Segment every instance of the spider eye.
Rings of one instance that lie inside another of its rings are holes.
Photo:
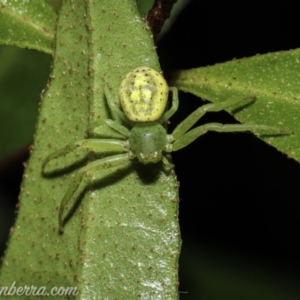
[[[140,67],[133,70],[133,71],[126,75],[120,86],[119,93],[121,105],[124,112],[131,121],[136,122],[152,122],[158,120],[164,112],[165,110],[168,98],[168,86],[162,75],[156,71],[148,67]]]

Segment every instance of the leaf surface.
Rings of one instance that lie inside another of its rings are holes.
[[[114,98],[118,101],[118,88],[125,75],[138,66],[147,65],[159,71],[159,65],[151,36],[137,9],[135,1],[122,1],[100,1],[102,2],[65,1],[61,9],[58,24],[56,52],[49,87],[43,95],[34,146],[24,177],[18,217],[1,270],[1,285],[9,287],[12,281],[16,281],[16,286],[27,284],[46,286],[49,291],[55,285],[77,287],[81,293],[75,299],[128,299],[149,298],[177,299],[177,274],[180,239],[177,215],[178,205],[178,186],[174,173],[165,170],[162,163],[151,165],[143,165],[135,161],[129,161],[115,168],[92,171],[89,182],[84,182],[66,208],[64,234],[58,233],[58,211],[62,198],[74,181],[74,174],[87,164],[110,154],[104,152],[91,154],[85,149],[79,149],[63,157],[51,161],[47,167],[47,176],[41,175],[41,166],[45,158],[52,152],[72,142],[84,139],[86,130],[91,122],[112,117],[103,92],[105,84],[109,87]],[[119,138],[119,134],[103,126],[93,135],[109,138]]]

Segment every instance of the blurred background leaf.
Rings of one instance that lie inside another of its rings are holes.
[[[29,146],[32,144],[35,125],[38,113],[38,108],[40,99],[40,95],[45,87],[49,77],[51,56],[32,50],[21,49],[13,46],[0,46],[0,120],[1,124],[0,129],[0,218],[1,222],[0,231],[0,251],[3,252],[9,228],[13,223],[14,212],[20,186],[20,182],[23,170],[22,164],[28,159]]]
[[[0,151],[0,159],[12,152],[31,143],[38,111],[38,106],[40,99],[40,95],[45,87],[49,77],[51,56],[35,51],[30,51],[11,46],[0,46],[0,89],[1,93],[0,98],[0,118],[1,122],[0,135],[1,146]]]
[[[0,2],[0,43],[7,45],[15,45],[22,48],[35,49],[49,54],[53,53],[54,32],[56,16],[53,6],[42,0],[29,1],[19,0],[10,1],[2,0]]]

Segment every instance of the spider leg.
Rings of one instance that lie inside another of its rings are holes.
[[[89,133],[95,129],[104,125],[106,125],[110,127],[116,131],[117,132],[126,137],[130,137],[129,136],[130,131],[124,126],[120,124],[116,121],[109,119],[103,119],[91,123],[87,131],[86,132],[89,136]]]
[[[172,91],[172,105],[170,109],[164,113],[160,119],[159,118],[159,123],[162,123],[167,120],[171,118],[176,111],[177,111],[179,103],[178,94],[178,89],[175,87],[171,87],[168,89]]]
[[[118,106],[116,106],[114,102],[108,87],[106,84],[104,87],[104,91],[107,101],[108,104],[111,110],[123,121],[127,124],[131,125],[131,123],[130,121],[123,111],[120,110]]]
[[[107,169],[120,165],[124,164],[134,157],[131,152],[128,153],[115,155],[101,159],[91,163],[77,172],[67,192],[63,198],[60,205],[58,218],[59,226],[59,231],[63,233],[63,216],[65,208],[76,192],[84,181],[89,181],[89,177],[96,172],[100,170]],[[83,189],[87,186],[84,185]]]
[[[42,165],[42,172],[44,175],[46,165],[52,160],[57,158],[62,157],[68,154],[74,150],[78,148],[86,148],[94,150],[110,152],[110,151],[114,152],[123,152],[128,151],[128,141],[125,141],[113,139],[86,139],[88,140],[83,140],[75,142],[73,142],[62,148],[55,151],[49,155],[48,156],[44,161]]]
[[[174,164],[170,163],[169,159],[165,156],[162,156],[162,161],[167,170],[169,170],[173,168],[174,168]]]
[[[218,112],[237,103],[244,101],[254,100],[254,98],[252,97],[248,97],[245,99],[233,99],[219,103],[210,103],[202,106],[197,109],[192,113],[175,128],[171,135],[173,138],[173,140],[177,140],[189,130],[206,112]]]
[[[223,132],[239,132],[252,131],[254,132],[263,130],[267,131],[271,131],[276,134],[288,134],[288,132],[279,128],[274,127],[265,125],[247,124],[230,124],[212,123],[208,123],[201,126],[195,128],[183,135],[177,140],[172,144],[172,151],[176,151],[183,148],[191,143],[200,136],[204,134],[208,131]]]

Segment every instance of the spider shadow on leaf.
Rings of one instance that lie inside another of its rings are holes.
[[[257,98],[255,95],[251,95],[253,96],[246,96],[243,98],[245,102],[240,102],[237,107],[231,110],[233,116],[238,113],[251,106],[256,102]]]
[[[157,163],[143,164],[139,163],[136,159],[133,161],[134,167],[142,184],[146,185],[150,185],[155,183],[158,179],[162,171],[165,174],[170,174],[168,173],[172,171],[171,170],[167,170],[162,162]]]
[[[71,219],[82,203],[84,196],[93,191],[100,190],[106,187],[116,183],[122,180],[132,172],[132,168],[131,164],[128,165],[114,168],[108,171],[108,174],[105,174],[103,177],[90,181],[85,185],[84,182],[79,186],[77,191],[72,197],[71,201],[67,204],[65,215],[63,218],[63,227]],[[64,233],[60,231],[60,234]],[[98,200],[101,201],[101,199]]]
[[[171,171],[165,169],[162,162],[155,164],[149,164],[145,165],[141,164],[135,159],[130,161],[124,166],[120,166],[112,169],[108,171],[108,174],[105,174],[104,177],[98,178],[89,182],[81,188],[72,196],[73,200],[67,205],[71,207],[67,209],[67,213],[65,213],[65,217],[63,219],[63,225],[64,227],[73,216],[80,206],[83,200],[84,196],[93,191],[99,190],[117,183],[122,180],[129,175],[135,170],[137,174],[139,180],[142,185],[148,186],[154,183],[158,178],[161,172],[167,173]],[[98,200],[101,201],[101,199]],[[62,232],[59,233],[62,234]]]

